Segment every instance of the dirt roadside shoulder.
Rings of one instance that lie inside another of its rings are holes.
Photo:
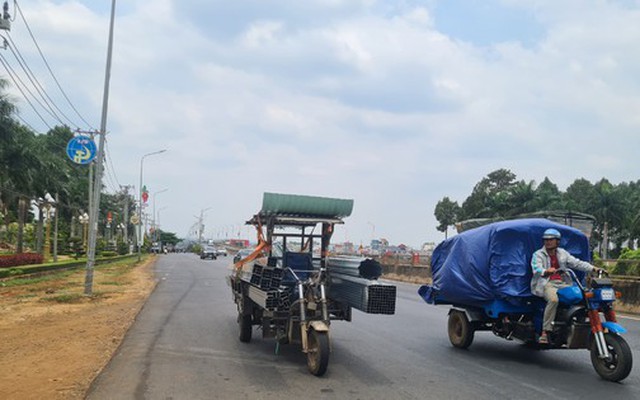
[[[93,297],[82,296],[84,285],[84,269],[26,281],[22,284],[0,282],[0,399],[82,399],[93,380],[109,361],[156,284],[153,273],[154,256],[139,265],[122,263],[96,268],[94,272]]]

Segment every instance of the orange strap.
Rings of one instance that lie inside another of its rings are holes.
[[[262,230],[262,225],[258,217],[258,225],[256,226],[257,234],[258,244],[252,253],[245,258],[240,260],[234,264],[236,271],[240,270],[245,263],[255,260],[263,252],[268,252],[271,246],[265,239]]]

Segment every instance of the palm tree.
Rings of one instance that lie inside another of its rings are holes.
[[[510,190],[509,197],[507,203],[509,211],[507,216],[513,216],[521,214],[528,213],[535,211],[535,201],[536,195],[535,188],[535,182],[531,181],[527,183],[523,180],[516,183]]]
[[[5,92],[8,82],[0,77],[0,159],[3,162],[0,162],[0,209],[4,217],[4,226],[8,225],[9,221],[9,204],[12,199],[9,165],[7,161],[12,148],[15,146],[15,137],[13,128],[14,124],[11,116],[14,111],[14,107],[9,101]]]
[[[603,250],[602,258],[607,258],[607,254],[609,243],[609,235],[610,229],[620,228],[624,219],[626,204],[625,200],[619,195],[619,193],[609,181],[604,178],[594,185],[594,189],[593,196],[591,200],[591,205],[588,211],[595,216],[598,222],[598,227],[602,235],[601,246]]]
[[[557,210],[561,208],[561,194],[557,186],[553,183],[546,177],[545,178],[536,189],[535,192],[536,196],[535,201],[535,209],[539,211],[552,210]]]
[[[14,122],[5,120],[0,123],[7,134],[3,143],[3,151],[2,158],[4,166],[1,183],[3,189],[2,200],[5,213],[8,213],[9,205],[23,204],[19,208],[18,219],[19,225],[18,229],[17,252],[23,252],[23,238],[24,216],[25,209],[24,205],[25,199],[32,196],[32,185],[37,175],[42,175],[42,171],[34,142],[34,134],[25,127]]]

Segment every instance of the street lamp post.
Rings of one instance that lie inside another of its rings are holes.
[[[82,234],[83,242],[83,249],[86,254],[87,250],[87,235],[89,219],[89,215],[85,212],[85,213],[79,216],[78,219],[83,228],[83,236]]]
[[[55,204],[55,200],[51,196],[49,193],[46,193],[45,198],[43,202],[45,211],[45,227],[46,231],[44,244],[43,255],[44,262],[48,262],[51,254],[50,247],[51,221],[52,205]]]
[[[141,157],[140,166],[139,204],[139,210],[138,233],[138,261],[142,260],[141,259],[141,248],[144,242],[142,234],[142,208],[143,204],[142,199],[143,189],[143,163],[145,158],[152,155],[160,154],[166,151],[166,149],[162,149],[157,151],[145,154]]]

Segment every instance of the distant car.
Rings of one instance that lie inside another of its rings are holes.
[[[238,251],[234,257],[233,262],[236,263],[242,259],[246,258],[249,255],[255,250],[252,249],[242,249]]]
[[[200,255],[200,259],[207,259],[209,258],[214,260],[217,259],[217,251],[214,247],[210,246],[206,246],[202,248]]]
[[[217,248],[217,256],[221,256],[226,257],[228,254],[226,248],[222,247],[218,247],[220,248]]]

